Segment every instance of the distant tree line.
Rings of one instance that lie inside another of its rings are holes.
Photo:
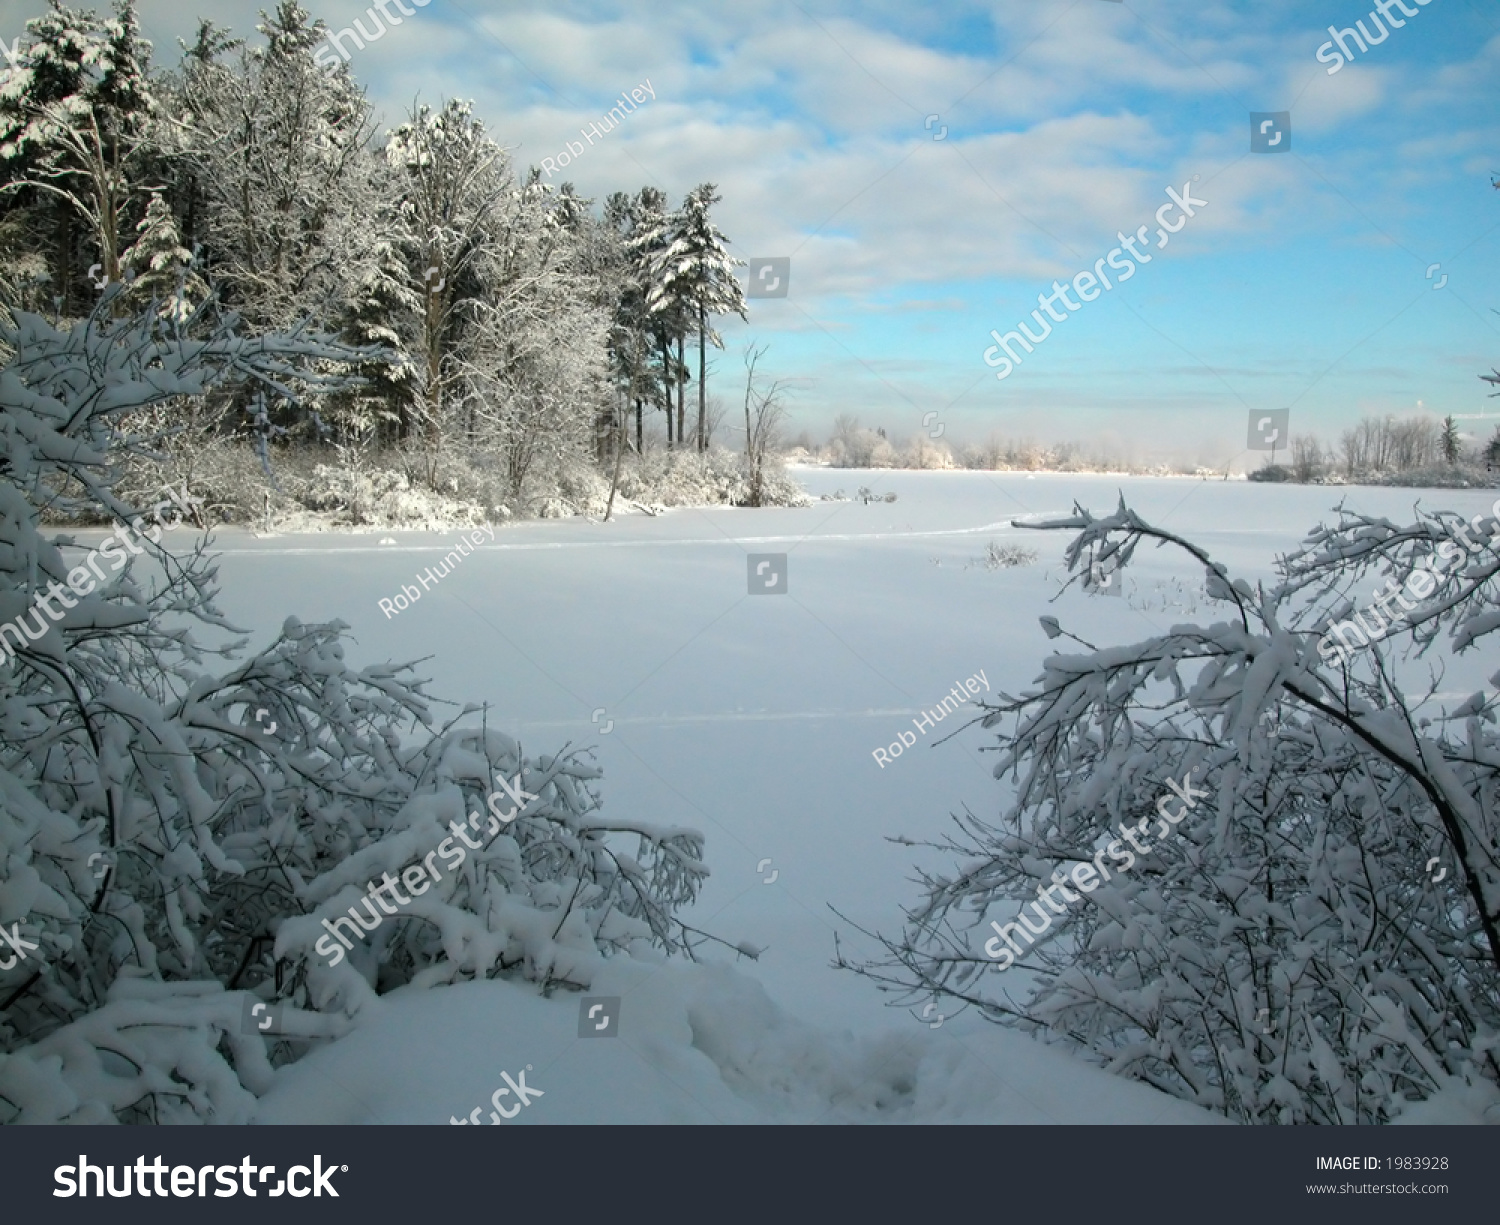
[[[1428,415],[1400,419],[1390,413],[1382,417],[1367,417],[1340,434],[1336,445],[1326,445],[1315,435],[1293,431],[1290,459],[1286,464],[1268,464],[1249,474],[1252,480],[1308,483],[1409,478],[1423,476],[1441,480],[1444,471],[1495,467],[1500,458],[1500,428],[1483,448],[1465,444],[1458,430],[1457,420],[1451,415],[1441,419]]]
[[[805,431],[795,441],[794,447],[837,468],[1014,471],[1166,471],[1164,466],[1138,467],[1106,454],[1102,448],[1069,441],[1048,444],[1029,439],[1005,438],[995,432],[983,441],[951,445],[943,436],[947,429],[934,419],[929,428],[906,438],[888,438],[885,429],[864,427],[852,413],[836,417],[828,442],[820,448]]]

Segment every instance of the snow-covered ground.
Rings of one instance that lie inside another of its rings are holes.
[[[541,997],[534,985],[493,982],[391,996],[351,1036],[288,1069],[262,1108],[266,1122],[440,1122],[485,1107],[507,1073],[544,1092],[514,1122],[835,1121],[1183,1122],[1212,1116],[1093,1068],[1060,1050],[952,1010],[889,1010],[871,982],[830,967],[836,930],[854,958],[874,950],[832,911],[889,934],[898,931],[916,851],[885,841],[890,835],[936,836],[954,810],[995,813],[1002,795],[983,750],[991,738],[975,727],[935,744],[965,720],[953,716],[883,768],[872,756],[964,679],[983,672],[992,691],[1024,689],[1050,647],[1037,618],[1049,614],[1090,642],[1128,641],[1212,612],[1182,554],[1142,551],[1127,573],[1121,599],[1071,590],[1054,605],[1067,535],[1009,527],[1020,513],[1112,510],[1119,492],[1148,520],[1191,537],[1241,577],[1257,578],[1337,501],[1405,521],[1414,502],[1488,514],[1495,492],[1310,488],[1147,477],[805,470],[796,473],[812,494],[895,491],[897,502],[824,501],[808,509],[689,509],[613,522],[553,521],[506,526],[395,618],[379,607],[445,554],[458,533],[255,537],[227,530],[218,536],[226,613],[263,642],[287,616],[348,621],[357,640],[351,663],[423,657],[435,696],[492,703],[492,719],[532,753],[580,743],[596,744],[607,811],[704,830],[712,876],[688,923],[766,951],[734,969],[616,962],[590,996],[620,996],[619,1039],[579,1039],[579,996]],[[747,554],[788,554],[787,594],[749,596]],[[1018,542],[1041,552],[1032,566],[986,571],[981,560],[988,542]],[[1470,687],[1495,667],[1476,659]]]

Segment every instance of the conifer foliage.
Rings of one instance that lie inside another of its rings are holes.
[[[399,454],[402,475],[444,490],[446,458],[499,478],[486,503],[541,507],[591,464],[617,469],[629,439],[622,417],[634,409],[636,455],[645,450],[647,406],[664,413],[668,446],[709,447],[707,349],[722,346],[714,316],[748,314],[727,242],[710,215],[720,199],[712,183],[694,187],[674,210],[665,193],[651,186],[603,207],[516,164],[467,102],[415,103],[404,120],[382,134],[349,65],[316,62],[328,30],[295,0],[279,0],[245,41],[205,20],[174,66],[152,68],[152,45],[140,37],[135,0],[117,0],[108,19],[50,0],[47,14],[29,21],[16,68],[0,80],[0,282],[4,303],[81,320],[110,282],[129,277],[134,288],[115,304],[184,318],[211,293],[255,332],[287,331],[305,323],[379,354],[355,367],[360,382],[302,387],[298,399],[271,406],[226,392],[194,425],[226,440],[250,435],[266,460],[266,445],[373,447]],[[688,421],[689,341],[697,337],[697,421]]]

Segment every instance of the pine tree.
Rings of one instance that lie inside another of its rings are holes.
[[[146,207],[154,151],[149,142],[157,106],[148,83],[151,44],[140,37],[134,0],[117,0],[114,19],[101,23],[93,13],[68,10],[57,0],[50,0],[51,12],[27,23],[32,41],[0,98],[0,177],[6,180],[0,193],[18,196],[20,207],[38,207],[54,216],[53,272],[66,297],[81,279],[74,225],[82,220],[88,242],[83,257],[98,260],[91,272],[113,281],[120,277],[120,254],[126,237]]]
[[[675,382],[679,390],[677,410],[680,419],[682,412],[681,394],[682,372],[672,353],[672,343],[685,327],[685,304],[674,295],[665,295],[662,279],[665,273],[664,256],[673,241],[674,221],[666,212],[666,197],[658,188],[642,187],[635,202],[629,251],[636,265],[636,276],[644,290],[647,313],[654,320],[652,332],[659,363],[659,377],[667,418],[667,442],[670,449],[673,441],[673,406],[671,390]]]
[[[721,199],[712,183],[703,183],[688,194],[681,210],[671,216],[672,234],[668,247],[657,256],[657,273],[651,291],[651,308],[669,310],[676,306],[695,319],[699,345],[699,402],[697,450],[707,450],[706,419],[706,344],[710,342],[722,350],[723,340],[708,324],[710,314],[736,313],[745,318],[746,302],[733,269],[746,263],[729,255],[724,235],[715,227],[709,215],[710,208]]]
[[[183,247],[173,213],[159,191],[153,191],[144,217],[137,227],[138,238],[121,258],[123,276],[133,281],[129,294],[130,300],[141,303],[154,300],[158,305],[158,316],[180,321],[188,317],[196,304],[206,298],[208,289],[193,266],[193,254]]]
[[[394,426],[398,437],[405,434],[414,418],[418,391],[418,366],[413,352],[424,296],[412,286],[411,261],[406,246],[394,235],[379,239],[373,251],[374,260],[360,281],[354,285],[341,313],[339,331],[344,339],[358,346],[378,346],[381,353],[354,367],[363,383],[334,398],[328,415],[341,441],[357,445],[374,438],[384,425]]]
[[[612,283],[615,299],[610,345],[610,355],[627,410],[634,405],[636,432],[635,448],[638,455],[643,453],[643,400],[659,398],[659,385],[649,363],[651,319],[646,303],[640,262],[631,257],[630,252],[640,214],[626,192],[615,192],[605,202],[603,228],[610,236],[615,254],[612,266]]]
[[[99,77],[89,99],[102,117],[105,139],[112,140],[126,135],[141,136],[148,122],[158,112],[158,105],[149,84],[151,43],[141,37],[135,0],[116,0],[114,18],[102,24],[103,45],[98,63]]]
[[[1460,439],[1455,419],[1450,415],[1444,418],[1441,439],[1441,443],[1445,462],[1450,466],[1454,466],[1458,463],[1460,452]]]
[[[49,13],[26,22],[29,41],[22,49],[17,66],[9,72],[4,91],[0,93],[0,168],[7,178],[15,178],[36,165],[38,156],[47,146],[47,110],[83,93],[90,78],[89,64],[98,56],[99,26],[93,14],[69,10],[58,0],[49,0]]]

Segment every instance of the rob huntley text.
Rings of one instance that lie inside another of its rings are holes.
[[[481,540],[480,530],[487,532],[492,543],[495,537],[494,527],[486,524],[461,538],[458,544],[446,554],[441,568],[434,573],[434,567],[429,567],[421,574],[415,575],[422,584],[423,589],[429,589],[446,576],[465,558],[472,553]],[[403,583],[402,592],[393,597],[379,599],[378,604],[388,619],[406,610],[421,597],[422,591]]]
[[[648,77],[642,85],[621,93],[614,106],[597,122],[591,122],[588,128],[579,131],[591,147],[596,138],[600,138],[624,122],[625,117],[641,107],[648,95],[654,102],[655,94]],[[554,156],[542,158],[541,167],[549,179],[562,168],[566,167],[585,152],[585,146],[578,142],[567,141],[567,148]],[[630,100],[636,102],[633,107]]]
[[[980,692],[981,686],[988,693],[989,687],[985,673],[982,669],[976,675],[956,684],[939,704],[931,711],[924,711],[913,723],[924,735],[931,731],[936,724]],[[912,732],[900,731],[897,740],[885,748],[873,750],[872,754],[883,770],[892,757],[899,757],[906,747],[913,747],[917,738]]]

